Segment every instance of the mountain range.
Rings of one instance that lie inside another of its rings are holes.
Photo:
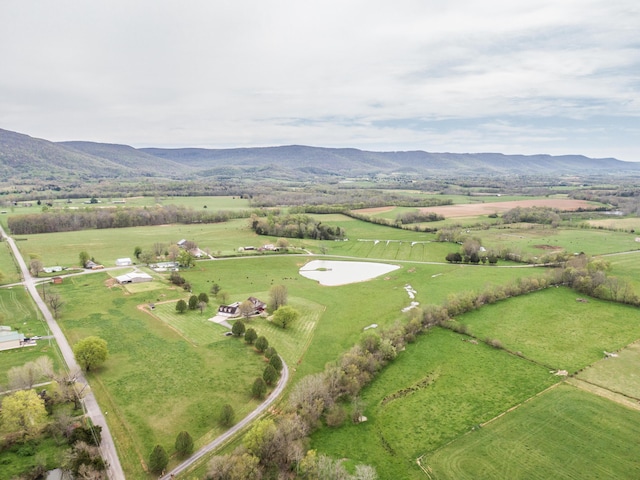
[[[634,176],[640,174],[640,163],[622,161],[612,158],[591,158],[580,155],[508,155],[497,153],[432,153],[421,151],[376,152],[349,148],[327,148],[295,145],[267,147],[221,149],[189,148],[136,148],[126,145],[99,143],[81,141],[53,142],[6,130],[0,129],[0,177],[5,179],[53,181],[78,180],[90,181],[100,179],[154,177],[162,179],[227,178],[231,177],[246,178],[306,180],[336,177],[348,178],[383,175],[422,177],[533,175],[617,175]]]

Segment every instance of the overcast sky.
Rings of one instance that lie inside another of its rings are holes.
[[[467,0],[353,0],[197,0],[180,2],[159,0],[0,0],[0,127],[49,140],[86,140],[142,146],[176,147],[187,146],[216,147],[261,146],[296,144],[381,150],[577,154],[640,161],[640,2],[636,0]]]

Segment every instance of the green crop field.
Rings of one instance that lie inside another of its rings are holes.
[[[347,458],[354,463],[366,463],[374,465],[382,479],[401,478],[426,478],[416,464],[416,458],[424,453],[437,448],[552,385],[557,379],[546,369],[501,351],[463,341],[463,336],[441,329],[434,329],[409,346],[362,393],[367,421],[358,425],[348,424],[336,429],[326,427],[312,435],[312,447],[338,458]]]
[[[566,385],[560,385],[480,429],[462,437],[434,453],[427,453],[422,459],[423,466],[430,468],[430,476],[433,480],[522,479],[623,479],[640,478],[640,464],[638,460],[638,439],[640,435],[640,412],[628,409],[596,396]]]
[[[566,370],[572,373],[602,358],[604,351],[615,351],[640,338],[640,324],[637,320],[638,315],[637,308],[589,298],[586,304],[575,300],[581,296],[570,289],[552,287],[528,295],[506,300],[459,317],[458,321],[468,327],[471,334],[481,339],[490,338],[500,340],[504,347],[513,352],[520,352],[525,357],[554,369]]]

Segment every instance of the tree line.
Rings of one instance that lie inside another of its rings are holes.
[[[30,234],[72,231],[87,229],[102,229],[169,224],[218,223],[237,218],[247,218],[252,215],[256,217],[267,214],[263,211],[256,210],[222,211],[198,211],[184,206],[169,205],[162,206],[135,208],[128,207],[122,208],[95,208],[91,207],[75,210],[65,210],[47,211],[40,213],[14,216],[8,217],[8,226],[13,234]]]

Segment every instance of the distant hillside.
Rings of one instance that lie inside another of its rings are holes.
[[[207,178],[318,180],[325,178],[385,175],[407,175],[417,177],[512,175],[640,175],[640,163],[624,162],[612,158],[594,159],[578,155],[553,156],[547,155],[505,155],[497,153],[431,153],[420,151],[376,152],[347,148],[327,148],[291,145],[274,147],[221,149],[185,148],[174,149],[148,148],[137,149],[126,145],[110,144],[77,141],[55,143],[0,129],[0,175],[3,179],[53,181],[151,177],[180,179]]]
[[[441,175],[502,175],[609,174],[640,173],[640,164],[620,161],[612,158],[594,159],[579,155],[552,156],[548,155],[507,155],[496,153],[462,154],[450,153],[430,153],[422,151],[392,152],[375,152],[351,149],[326,148],[302,146],[283,146],[277,147],[222,149],[201,149],[193,148],[173,149],[145,148],[141,150],[154,156],[184,164],[195,168],[211,170],[232,166],[240,170],[272,165],[282,169],[314,175],[330,175],[351,176],[381,173],[392,174]]]

